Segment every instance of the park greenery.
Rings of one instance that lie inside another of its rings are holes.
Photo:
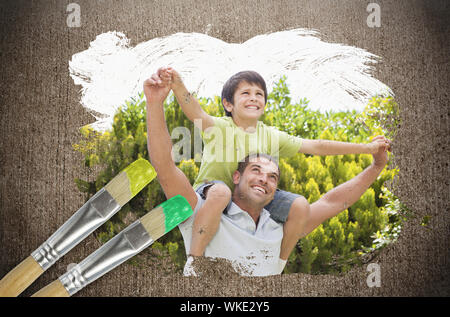
[[[390,162],[374,183],[356,203],[338,215],[326,221],[307,236],[299,241],[289,258],[284,273],[300,272],[314,274],[347,272],[355,263],[362,263],[374,257],[380,249],[396,240],[401,230],[405,208],[393,193],[392,184],[399,170]],[[290,134],[309,139],[323,139],[362,143],[369,143],[372,137],[382,134],[393,140],[399,121],[398,106],[392,96],[373,96],[362,113],[354,111],[323,113],[309,110],[307,98],[295,102],[291,100],[285,78],[281,78],[268,97],[268,103],[262,121]],[[140,157],[148,159],[146,124],[146,103],[143,94],[126,102],[115,115],[112,127],[108,132],[98,132],[87,126],[81,128],[81,140],[72,147],[83,155],[85,166],[95,171],[96,177],[91,181],[79,179],[75,180],[80,191],[86,194],[87,200],[124,168]],[[316,156],[298,154],[292,157],[280,159],[281,176],[279,188],[303,195],[311,203],[317,200],[326,192],[355,176],[371,164],[373,156],[364,154],[358,155]],[[125,218],[137,219],[164,201],[165,197],[158,182],[154,180],[98,230],[97,238],[104,243],[129,224]],[[181,271],[186,259],[183,240],[177,227],[152,245],[163,256],[169,257]],[[192,150],[194,154],[194,127],[181,110],[172,94],[164,105],[169,134],[177,127],[185,127],[190,130]],[[199,160],[193,157],[176,163],[193,184],[199,169]],[[199,98],[200,103],[205,111],[214,116],[224,116],[223,108],[219,97],[205,99]]]

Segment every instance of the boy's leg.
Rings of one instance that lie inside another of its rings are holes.
[[[280,254],[280,259],[286,261],[299,239],[304,236],[304,230],[310,214],[310,207],[308,201],[303,196],[277,189],[274,198],[265,208],[270,212],[272,219],[280,223],[284,223],[283,230],[283,237]]]
[[[207,246],[217,232],[220,222],[221,216],[223,211],[229,203],[231,198],[231,190],[225,184],[219,183],[215,183],[204,190],[204,194],[206,197],[205,203],[203,205],[198,211],[195,217],[193,225],[191,245],[189,254],[193,256],[202,256]]]

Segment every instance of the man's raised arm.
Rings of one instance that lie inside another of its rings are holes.
[[[163,104],[170,90],[170,85],[162,83],[157,73],[145,81],[143,85],[145,95],[147,103],[147,143],[150,160],[157,173],[158,180],[165,194],[168,199],[179,194],[185,197],[194,210],[197,203],[197,197],[189,181],[182,171],[178,169],[173,160],[171,152],[172,150],[172,142],[168,132],[167,126],[165,121]]]
[[[387,163],[388,158],[386,150],[381,147],[378,152],[373,155],[374,160],[371,165],[362,172],[350,180],[338,186],[325,194],[317,201],[311,204],[310,218],[306,226],[304,236],[311,232],[323,222],[328,219],[335,216],[342,211],[346,209],[356,202],[365,192],[377,178]]]

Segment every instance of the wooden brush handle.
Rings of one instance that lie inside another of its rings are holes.
[[[18,265],[5,276],[0,282],[0,297],[13,297],[17,296],[21,293],[43,273],[43,270],[39,264],[35,260],[32,256],[29,256]]]
[[[69,293],[67,291],[62,284],[59,279],[58,279],[53,282],[40,290],[31,297],[70,297]]]

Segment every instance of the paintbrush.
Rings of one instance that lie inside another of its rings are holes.
[[[92,197],[50,237],[43,244],[5,276],[0,282],[0,296],[17,296],[42,274],[46,270],[87,236],[109,219],[116,213],[131,199],[150,182],[156,177],[156,173],[152,165],[146,160],[141,158],[135,161],[122,171]]]
[[[182,195],[177,195],[164,202],[126,228],[81,262],[56,280],[33,295],[33,297],[70,297],[86,286],[132,257],[146,248],[163,235],[191,216],[193,212],[187,200]]]

